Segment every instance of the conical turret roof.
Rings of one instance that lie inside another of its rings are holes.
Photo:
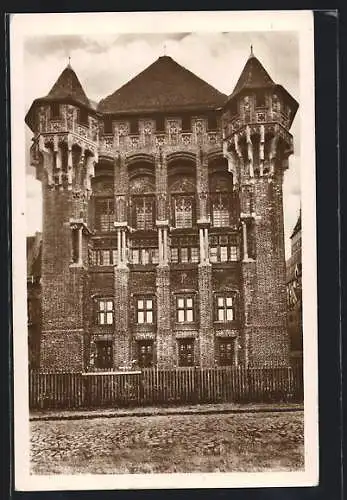
[[[63,71],[51,89],[47,96],[42,99],[52,100],[59,99],[70,99],[85,106],[90,107],[90,102],[86,95],[84,90],[75,72],[69,64]]]
[[[274,87],[276,85],[259,60],[254,56],[253,52],[252,52],[246,63],[242,72],[230,97],[231,98],[245,89],[268,88]]]
[[[100,101],[98,111],[105,113],[132,113],[189,110],[202,108],[211,109],[221,106],[225,103],[227,96],[219,91],[168,56],[161,56],[153,63],[111,95]]]
[[[75,72],[72,68],[70,64],[68,64],[56,81],[47,95],[34,100],[25,118],[25,121],[29,127],[33,130],[34,124],[34,118],[33,113],[36,106],[45,103],[54,101],[67,102],[86,107],[92,110],[96,110],[96,103],[88,99],[86,94]]]

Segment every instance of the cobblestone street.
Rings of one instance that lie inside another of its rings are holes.
[[[160,416],[99,418],[82,420],[38,421],[31,422],[31,454],[32,474],[121,473],[208,472],[220,472],[280,470],[295,470],[302,469],[304,465],[304,439],[303,412],[276,413],[201,415],[172,415]]]

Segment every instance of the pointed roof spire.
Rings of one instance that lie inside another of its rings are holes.
[[[265,88],[274,87],[275,83],[265,69],[258,59],[254,56],[253,49],[253,44],[250,47],[250,54],[242,72],[238,80],[233,92],[230,97],[230,98],[234,96],[244,89],[246,88],[250,89],[257,88]]]
[[[84,90],[75,72],[71,66],[71,58],[69,55],[69,63],[60,75],[48,94],[44,99],[64,99],[68,98],[72,99],[78,103],[86,106],[90,108],[90,102],[84,91]]]

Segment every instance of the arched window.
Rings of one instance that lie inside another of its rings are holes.
[[[226,227],[230,226],[232,218],[232,183],[231,174],[215,173],[210,176],[210,215],[212,226],[217,227]]]
[[[195,224],[196,216],[195,187],[195,180],[193,176],[187,175],[177,174],[171,177],[170,182],[171,208],[171,223],[176,228],[191,228]]]
[[[131,224],[134,229],[144,231],[153,229],[155,224],[155,194],[154,196],[155,188],[153,176],[146,173],[137,172],[139,173],[130,178],[131,212]]]

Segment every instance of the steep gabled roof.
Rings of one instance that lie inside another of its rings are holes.
[[[186,110],[191,110],[201,108],[214,109],[223,105],[228,97],[176,62],[170,56],[162,56],[131,80],[109,96],[99,102],[98,111],[105,113],[132,113]]]
[[[265,69],[258,59],[251,52],[251,54],[247,61],[241,74],[231,95],[230,98],[241,92],[241,91],[245,89],[266,88],[270,88],[275,86],[275,83]]]

